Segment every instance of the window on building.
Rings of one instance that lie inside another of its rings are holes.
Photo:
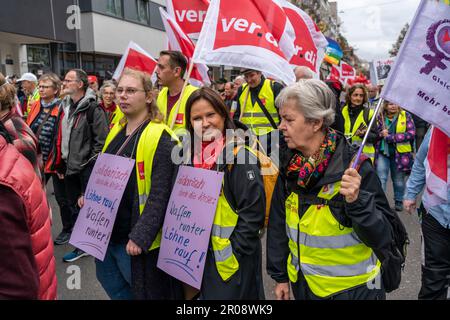
[[[149,3],[150,19],[150,26],[153,28],[164,31],[165,29],[162,20],[159,10],[159,7],[163,7],[161,5],[150,1]],[[164,6],[163,9],[167,9]]]
[[[60,70],[59,75],[60,75],[62,79],[69,70],[70,70],[78,67],[77,60],[76,45],[71,43],[66,43],[64,44],[58,44],[58,50],[59,64]]]
[[[28,68],[30,72],[37,74],[42,74],[46,72],[51,71],[52,67],[51,60],[51,56],[50,49],[49,45],[27,45],[27,56]]]
[[[148,5],[148,1],[146,0],[136,0],[136,5],[138,21],[142,23],[149,24]]]
[[[122,4],[122,0],[107,0],[107,6],[106,11],[107,13],[118,17],[122,17],[123,15]]]
[[[81,57],[82,61],[82,69],[88,73],[89,74],[93,74],[95,71],[95,66],[94,55],[92,54],[87,53],[83,53]]]

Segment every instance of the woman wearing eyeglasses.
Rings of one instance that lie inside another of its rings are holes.
[[[115,96],[116,86],[112,81],[106,81],[100,89],[100,105],[105,111],[107,115],[110,127],[112,127],[123,115],[118,106],[116,102]]]
[[[98,279],[111,299],[136,299],[140,300],[167,299],[179,299],[183,297],[182,288],[179,282],[156,267],[161,237],[161,231],[169,198],[175,166],[171,160],[171,152],[177,140],[171,131],[163,122],[163,118],[156,105],[152,92],[151,76],[135,70],[125,69],[118,83],[116,97],[124,116],[112,128],[106,140],[103,152],[123,157],[135,159],[136,163],[119,206],[109,245],[103,262],[96,260],[96,270]],[[79,204],[83,205],[82,197]]]
[[[58,131],[61,126],[63,115],[60,108],[60,103],[59,94],[61,83],[59,78],[56,74],[51,73],[40,76],[38,88],[41,99],[32,104],[31,109],[26,121],[38,140],[40,148],[42,152],[46,183],[52,177],[52,181],[56,200],[58,204],[60,211],[63,228],[54,241],[55,245],[61,245],[65,244],[69,241],[73,225],[72,221],[71,210],[69,206],[66,192],[64,179],[57,175],[55,168],[61,164],[59,143],[58,140]]]
[[[356,84],[349,88],[346,98],[346,104],[342,109],[342,115],[344,119],[344,133],[348,141],[352,144],[361,145],[370,122],[375,112],[367,107],[368,95],[366,87],[362,84]],[[374,163],[375,155],[375,149],[374,145],[378,138],[377,127],[373,126],[369,134],[367,141],[363,150],[364,154],[370,158]]]

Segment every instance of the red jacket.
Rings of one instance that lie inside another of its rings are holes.
[[[34,171],[29,161],[20,154],[15,147],[7,143],[3,137],[0,137],[0,184],[8,187],[15,191],[22,200],[27,214],[27,220],[31,238],[32,248],[39,274],[39,289],[38,298],[42,300],[52,300],[56,299],[56,294],[57,282],[55,268],[55,262],[51,230],[50,209],[47,202],[46,195],[42,187],[40,179],[32,172]]]

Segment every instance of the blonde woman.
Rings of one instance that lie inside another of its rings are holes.
[[[97,278],[112,299],[169,299],[182,298],[182,287],[177,281],[156,267],[164,218],[171,191],[171,187],[175,166],[171,160],[171,152],[176,140],[170,130],[163,122],[163,118],[156,105],[152,92],[152,85],[150,76],[142,72],[126,69],[119,80],[116,92],[116,98],[123,116],[113,127],[107,138],[103,152],[137,160],[134,171],[131,175],[120,203],[109,246],[103,262],[96,260]]]

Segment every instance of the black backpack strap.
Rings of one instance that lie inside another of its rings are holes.
[[[369,126],[370,121],[369,116],[370,118],[370,109],[368,108],[364,108],[363,111],[363,118],[367,126]]]
[[[275,122],[273,118],[270,114],[265,106],[262,102],[258,95],[256,95],[256,100],[258,104],[262,110],[272,126],[276,131],[278,129],[278,125]],[[273,93],[273,83],[271,80],[271,89]]]

